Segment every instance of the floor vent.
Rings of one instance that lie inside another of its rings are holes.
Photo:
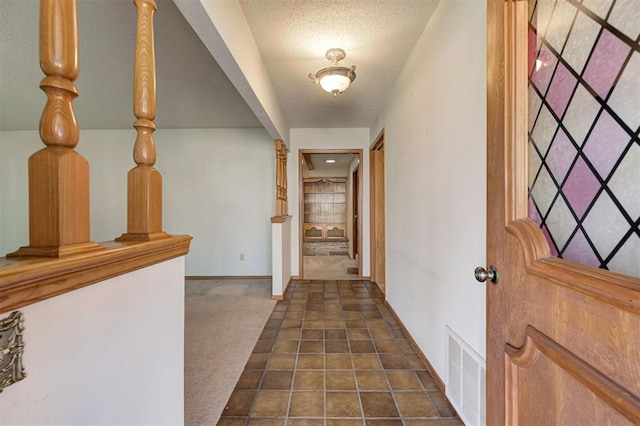
[[[454,406],[466,426],[486,426],[486,369],[484,359],[479,355],[451,329],[447,326],[448,348],[448,371],[446,391],[446,395]]]

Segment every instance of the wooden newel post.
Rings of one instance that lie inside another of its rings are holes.
[[[287,191],[287,150],[282,140],[277,140],[275,140],[276,164],[276,196],[275,217],[288,216]]]
[[[153,166],[156,161],[156,150],[152,135],[156,128],[154,122],[156,114],[156,88],[153,17],[157,7],[154,0],[133,0],[137,10],[137,27],[134,72],[134,93],[133,100],[134,114],[136,118],[134,124],[137,134],[133,152],[133,158],[137,166],[128,172],[128,199],[127,232],[115,240],[119,241],[142,241],[170,237],[162,229],[162,176]]]
[[[72,104],[78,93],[73,82],[79,75],[78,57],[77,6],[75,0],[40,0],[40,66],[46,77],[39,84],[48,97],[40,121],[40,136],[46,147],[32,155],[28,162],[29,186],[29,246],[22,247],[7,257],[59,257],[105,248],[90,240],[89,199],[89,167],[87,161],[74,150],[79,140],[79,131]]]

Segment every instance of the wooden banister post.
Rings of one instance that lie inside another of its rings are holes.
[[[283,193],[282,200],[282,216],[288,216],[288,189],[287,166],[287,149],[285,145],[281,142],[282,160],[281,159],[282,167]]]
[[[276,198],[275,215],[276,217],[288,215],[287,191],[287,150],[282,140],[276,139],[275,142],[276,164]]]
[[[272,224],[272,299],[278,300],[282,300],[287,289],[291,276],[291,240],[290,236],[291,228],[291,216],[288,215],[287,198],[287,149],[282,140],[276,138],[275,143],[276,166],[275,164],[276,178],[276,190],[275,215],[270,219]]]
[[[137,20],[134,77],[134,92],[133,101],[135,120],[134,124],[137,134],[133,152],[133,156],[136,166],[128,172],[128,199],[127,232],[115,240],[119,241],[142,241],[170,237],[162,229],[162,176],[153,166],[156,161],[156,150],[152,135],[156,128],[154,122],[156,114],[156,86],[153,17],[157,7],[154,0],[133,0],[137,10]]]
[[[74,150],[79,140],[79,131],[72,104],[78,93],[73,83],[79,74],[78,57],[77,5],[75,0],[40,0],[40,66],[46,77],[39,84],[48,97],[40,121],[40,136],[46,147],[32,155],[28,162],[29,186],[29,246],[22,247],[7,257],[60,257],[104,248],[90,240],[89,200],[89,167],[87,161]]]

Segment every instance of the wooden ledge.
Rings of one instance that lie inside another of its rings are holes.
[[[160,239],[140,242],[106,242],[101,244],[106,249],[56,259],[44,258],[29,258],[25,259],[7,258],[0,258],[0,314],[102,281],[178,257],[187,255],[192,237],[187,234]]]
[[[277,216],[271,217],[271,223],[283,223],[287,222],[291,220],[292,216],[288,216],[284,215],[286,216]]]

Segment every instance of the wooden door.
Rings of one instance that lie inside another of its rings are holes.
[[[537,44],[528,23],[537,8],[536,1],[488,0],[488,111],[488,170],[487,265],[495,265],[498,272],[497,284],[487,283],[487,425],[640,424],[640,281],[634,273],[619,273],[558,258],[555,251],[571,254],[565,248],[592,225],[586,218],[597,208],[597,201],[575,216],[578,224],[567,245],[558,244],[547,232],[552,223],[551,212],[539,219],[545,228],[546,236],[534,218],[530,219],[529,179],[541,165],[528,159],[528,150],[534,149],[528,124],[532,102],[527,78],[535,67],[552,65],[557,71],[570,66],[571,60],[545,63],[542,53],[528,57],[531,46]],[[585,159],[598,124],[587,128],[586,142],[576,139],[567,116],[583,82],[587,98],[592,97],[600,117],[614,113],[617,107],[604,105],[606,99],[623,96],[615,86],[624,87],[627,71],[632,72],[637,91],[637,72],[630,68],[638,59],[637,37],[625,39],[623,31],[606,27],[607,16],[624,16],[621,10],[610,10],[625,2],[589,2],[611,11],[589,11],[586,2],[570,0],[543,0],[549,12],[548,28],[555,26],[568,34],[570,46],[572,31],[586,19],[589,26],[602,25],[594,34],[594,40],[615,35],[622,37],[623,63],[629,69],[615,73],[609,88],[596,87],[608,72],[601,71],[591,78],[588,65],[578,73],[567,70],[565,81],[558,78],[557,85],[572,83],[569,100],[545,98],[535,107],[548,108],[548,115],[559,120],[556,127],[572,144],[567,148],[575,157],[572,164],[585,163],[595,176],[600,197],[613,197],[611,190],[604,187],[617,175],[616,170],[603,179],[593,170],[597,161]],[[630,137],[624,140],[627,155],[638,149],[638,125],[625,126],[621,118],[615,121]],[[633,242],[640,236],[637,219],[625,212],[630,227],[624,238]],[[553,53],[562,49],[553,41],[542,43],[540,52]],[[596,224],[606,231],[614,225],[613,214]],[[629,250],[632,270],[640,261],[638,248]],[[570,172],[566,180],[550,182],[565,189],[573,185]],[[640,179],[628,179],[630,194],[636,194]],[[607,267],[610,256],[602,256],[594,249],[596,261]],[[598,41],[585,54],[588,59],[598,54]],[[571,19],[567,24],[556,21],[562,13]],[[572,117],[573,122],[590,119],[583,108],[584,117]],[[611,61],[600,61],[592,67],[611,66]],[[626,245],[621,242],[613,250],[623,250]],[[553,202],[560,202],[566,195],[557,195]],[[613,166],[622,167],[626,160],[621,160]],[[555,75],[547,86],[554,86]],[[634,85],[629,83],[627,90],[634,90]],[[636,211],[637,204],[628,211]]]
[[[385,282],[386,266],[385,219],[385,194],[384,161],[383,136],[382,133],[370,152],[370,222],[371,230],[370,234],[371,260],[371,266],[370,279],[378,285],[383,292],[386,292]]]

